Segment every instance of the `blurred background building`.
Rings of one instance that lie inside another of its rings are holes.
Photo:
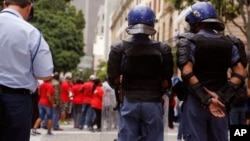
[[[93,47],[96,34],[95,33],[96,28],[98,19],[98,12],[101,4],[102,5],[103,5],[105,0],[71,0],[71,4],[75,6],[77,10],[82,10],[83,12],[86,23],[85,28],[83,32],[84,37],[83,38],[85,44],[83,52],[85,53],[85,56],[81,58],[81,61],[79,65],[78,63],[78,69],[93,69],[93,62],[94,58],[93,51]]]

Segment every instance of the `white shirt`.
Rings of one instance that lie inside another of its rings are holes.
[[[16,11],[12,9],[6,8],[0,14],[0,75],[0,85],[7,86],[13,88],[25,88],[30,90],[33,92],[35,91],[38,85],[38,82],[35,77],[45,77],[50,76],[53,72],[53,65],[52,56],[48,45],[44,39],[39,31],[33,26],[24,20],[22,16]]]

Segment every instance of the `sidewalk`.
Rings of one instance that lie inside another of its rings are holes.
[[[52,133],[55,135],[47,135],[47,130],[43,129],[38,129],[36,130],[42,134],[34,136],[32,135],[31,134],[30,141],[113,141],[117,136],[117,131],[111,131],[93,132],[89,131],[85,129],[86,130],[80,130],[72,127],[74,126],[70,124],[68,125],[61,125],[61,128],[65,130],[61,131],[53,131],[52,129]],[[165,133],[165,141],[176,141],[177,131],[177,126],[176,124],[174,129],[168,129],[168,132]]]
[[[52,133],[55,135],[47,135],[47,130],[45,129],[38,129],[36,130],[42,134],[34,136],[32,134],[30,137],[30,141],[84,141],[112,141],[116,138],[117,134],[117,132],[116,131],[102,132],[93,132],[86,130],[81,130],[74,128],[73,127],[70,123],[69,125],[61,125],[61,129],[62,127],[63,131],[53,131],[52,129]]]

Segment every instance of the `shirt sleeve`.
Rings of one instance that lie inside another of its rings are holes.
[[[240,58],[239,52],[238,48],[234,45],[233,44],[232,55],[231,65],[235,64]]]
[[[44,77],[51,76],[51,75],[53,72],[53,62],[51,53],[50,49],[48,45],[42,36],[41,34],[39,38],[38,36],[37,44],[36,42],[33,53],[34,58],[32,64],[32,68],[33,72],[36,77]]]

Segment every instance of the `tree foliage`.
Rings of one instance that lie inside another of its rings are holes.
[[[80,58],[83,54],[83,35],[82,31],[85,26],[85,22],[83,16],[82,11],[76,11],[75,7],[69,5],[69,3],[64,0],[36,0],[34,7],[35,13],[35,17],[31,23],[41,30],[45,39],[48,43],[51,49],[55,66],[55,70],[61,72],[66,72],[76,68],[77,64],[80,62]]]
[[[82,11],[77,11],[74,6],[70,5],[69,1],[65,0],[35,0],[34,7],[34,18],[31,22],[34,26],[41,30],[42,34],[49,45],[53,56],[54,65],[55,67],[55,71],[62,72],[66,72],[75,69],[77,65],[80,61],[80,57],[84,55],[83,50],[84,45],[83,40],[83,35],[82,31],[85,27],[85,22]]]
[[[101,79],[101,80],[105,80],[105,79],[107,76],[107,62],[105,61],[99,61],[99,63],[97,67],[97,69],[98,69],[96,73],[97,77]]]

